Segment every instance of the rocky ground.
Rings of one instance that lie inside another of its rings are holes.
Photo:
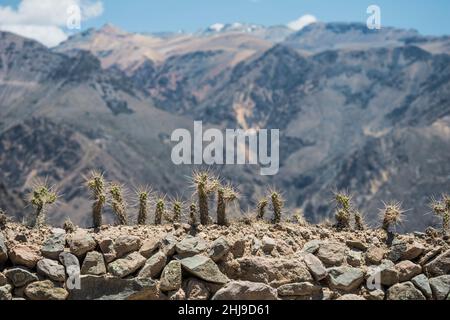
[[[387,246],[385,233],[379,229],[356,232],[339,232],[327,226],[301,226],[293,224],[274,225],[262,223],[235,223],[228,227],[210,226],[193,228],[184,224],[158,226],[104,227],[99,231],[80,229],[70,232],[60,229],[42,228],[38,230],[9,222],[0,232],[0,300],[55,300],[114,299],[229,300],[265,299],[328,300],[450,300],[450,244],[432,232],[397,235],[391,244]]]

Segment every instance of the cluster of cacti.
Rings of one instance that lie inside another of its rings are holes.
[[[365,225],[364,220],[362,214],[353,207],[351,195],[346,192],[335,192],[334,196],[334,200],[336,204],[336,211],[335,215],[336,221],[336,227],[339,229],[351,229],[353,220],[355,230],[365,230]]]
[[[269,190],[268,196],[263,198],[258,201],[256,208],[256,221],[263,221],[266,214],[266,209],[270,202],[272,206],[273,214],[271,221],[273,224],[277,224],[281,223],[282,218],[282,214],[284,203],[281,193],[275,190]]]
[[[436,215],[442,219],[442,234],[445,236],[449,236],[450,230],[450,195],[443,195],[441,200],[433,200],[431,206],[431,207]]]
[[[40,227],[45,224],[45,218],[47,207],[55,203],[58,199],[58,195],[54,188],[47,185],[47,183],[39,183],[34,186],[31,194],[31,198],[30,202],[35,208],[35,214],[34,227]]]

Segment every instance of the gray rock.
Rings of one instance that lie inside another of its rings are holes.
[[[365,243],[359,240],[348,240],[347,239],[346,244],[349,248],[351,248],[363,251],[367,251],[368,247]]]
[[[415,241],[411,244],[408,244],[406,250],[401,258],[403,260],[412,260],[416,259],[423,254],[425,250],[425,246],[420,243]]]
[[[430,262],[425,265],[425,269],[427,273],[433,276],[437,276],[444,275],[448,274],[450,271],[450,250],[448,250],[438,256]]]
[[[59,256],[59,260],[66,268],[74,268],[74,267],[79,269],[80,267],[79,261],[77,257],[74,255],[68,252],[62,252]]]
[[[213,296],[212,300],[273,300],[277,300],[277,291],[266,284],[262,283],[257,283],[245,281],[232,281],[227,284],[221,289]]]
[[[102,276],[84,275],[80,279],[80,290],[70,290],[69,300],[152,300],[159,299],[160,295],[157,282],[150,279],[141,279],[137,278],[131,279],[123,279],[106,275]]]
[[[262,251],[263,249],[264,253],[269,254],[273,251],[276,246],[276,241],[273,239],[267,236],[264,236],[262,240]]]
[[[204,282],[199,280],[195,278],[190,278],[184,283],[186,298],[188,300],[208,300],[210,296],[210,292],[208,286]]]
[[[114,242],[112,239],[108,238],[104,238],[99,241],[99,245],[100,249],[102,252],[106,263],[109,263],[113,261],[117,258],[117,254],[114,248]]]
[[[180,289],[176,291],[172,291],[167,293],[168,299],[168,300],[172,301],[176,301],[185,300],[186,296],[186,295],[183,289],[180,288]]]
[[[347,254],[347,262],[350,266],[355,267],[360,267],[363,263],[363,256],[361,252],[360,251],[350,250],[349,250]]]
[[[146,261],[144,266],[140,272],[139,273],[138,277],[145,278],[154,278],[158,276],[162,271],[167,262],[167,258],[166,254],[162,251],[159,251],[147,260]]]
[[[230,250],[234,257],[235,259],[240,258],[244,256],[247,243],[245,239],[237,239],[233,244]]]
[[[169,257],[175,254],[176,250],[177,241],[173,234],[167,234],[161,241],[161,251],[168,257]]]
[[[146,263],[146,259],[141,255],[137,252],[133,252],[120,259],[116,260],[108,265],[108,271],[113,275],[117,277],[122,278],[132,274],[142,267]]]
[[[385,253],[383,249],[377,246],[372,246],[368,248],[365,258],[367,263],[370,264],[379,265],[382,261],[384,257]]]
[[[148,259],[149,258],[155,253],[155,251],[159,249],[161,245],[161,244],[160,240],[156,239],[148,239],[144,241],[139,251],[141,255]]]
[[[87,252],[92,251],[96,248],[96,243],[94,239],[87,233],[83,231],[77,231],[77,232],[73,234],[70,238],[68,242],[69,242],[70,252],[79,258],[83,257]]]
[[[41,252],[43,256],[50,259],[57,260],[59,256],[59,254],[63,252],[65,247],[66,240],[64,231],[62,232],[57,232],[48,237],[44,242],[41,248]]]
[[[309,296],[309,297],[321,295],[322,291],[322,287],[313,284],[309,282],[303,282],[301,283],[295,283],[283,285],[279,287],[278,286],[277,293],[278,291],[278,296]]]
[[[229,282],[229,279],[220,271],[218,267],[214,262],[214,261],[207,257],[197,255],[197,256],[186,258],[180,261],[183,268],[190,273],[195,276],[205,281],[213,283],[222,284]]]
[[[141,245],[141,241],[139,237],[131,235],[123,235],[114,240],[114,249],[116,253],[116,258],[121,258],[125,256],[127,254],[131,252],[137,251],[140,249]]]
[[[388,289],[387,294],[387,300],[426,300],[426,299],[421,292],[421,291],[416,288],[412,282],[406,282],[402,283],[396,284]]]
[[[7,278],[4,274],[0,272],[0,286],[3,286],[7,284]]]
[[[160,289],[165,292],[172,291],[177,291],[181,288],[182,282],[182,273],[181,264],[179,261],[173,260],[165,267],[162,273],[160,280]]]
[[[316,256],[323,262],[325,266],[329,267],[338,266],[342,265],[345,259],[346,255],[346,247],[340,243],[334,242],[326,242],[321,244]]]
[[[262,241],[255,237],[253,237],[252,242],[252,254],[255,255],[261,250],[262,246]]]
[[[38,274],[39,274],[46,277],[51,280],[58,282],[64,282],[65,280],[65,270],[64,266],[58,263],[57,261],[49,259],[43,259],[37,262],[37,270]]]
[[[211,247],[208,254],[211,259],[215,262],[219,262],[222,258],[226,256],[230,250],[230,246],[226,239],[222,237],[220,237],[212,243]]]
[[[207,250],[208,245],[207,244],[203,239],[197,237],[187,236],[187,237],[183,239],[183,240],[176,244],[176,251],[179,256],[179,257],[184,258],[191,257],[199,254]]]
[[[11,269],[5,271],[5,275],[11,282],[14,286],[15,287],[21,287],[26,285],[32,282],[38,281],[39,280],[37,275],[31,272],[30,271],[20,267]]]
[[[302,252],[306,252],[309,253],[314,254],[319,250],[320,246],[323,242],[324,241],[318,240],[313,240],[308,242],[303,246],[302,251]]]
[[[448,295],[450,292],[450,275],[444,275],[438,277],[429,279],[429,282],[434,296],[436,300],[445,300]]]
[[[337,290],[341,290],[345,292],[350,292],[355,290],[360,287],[364,280],[364,273],[361,269],[357,268],[342,266],[344,267],[336,267],[328,269],[328,275],[329,283],[331,288]]]
[[[387,258],[395,263],[395,262],[399,261],[406,252],[407,250],[407,244],[399,240],[395,239],[393,242],[389,252],[388,251]]]
[[[3,233],[1,231],[0,233],[0,266],[4,264],[8,259],[8,252],[4,239]]]
[[[38,261],[42,258],[40,254],[40,250],[36,247],[31,245],[26,245],[20,244],[13,247],[9,253],[9,258],[13,263],[14,265],[19,266],[24,266],[30,269],[34,269]]]
[[[328,274],[328,273],[326,269],[322,263],[317,257],[310,253],[306,253],[304,256],[304,261],[306,265],[316,281],[320,281],[326,278]]]
[[[432,297],[432,292],[430,284],[428,278],[423,274],[421,274],[411,279],[411,282],[424,294],[426,298],[431,299]]]
[[[96,251],[90,251],[92,252],[88,252],[83,262],[81,269],[81,274],[86,275],[102,275],[106,273],[106,267],[103,256],[102,254]]]
[[[343,300],[352,301],[363,300],[367,300],[363,297],[358,295],[352,294],[347,294],[342,296],[335,300]]]
[[[395,266],[393,262],[389,260],[383,260],[382,264],[379,266],[373,267],[369,267],[368,270],[368,275],[374,277],[374,279],[379,279],[379,280],[381,284],[387,286],[391,286],[399,282],[399,273]]]
[[[399,281],[402,282],[408,281],[412,279],[414,277],[422,273],[422,267],[408,260],[404,260],[406,261],[402,261],[395,265],[396,270],[398,271],[399,277]]]
[[[3,285],[5,286],[0,286],[0,301],[7,301],[12,300],[12,286],[10,285]]]
[[[35,282],[28,285],[25,289],[25,294],[28,299],[33,300],[66,300],[68,296],[68,292],[63,288],[56,287],[50,280]]]
[[[385,296],[385,292],[383,290],[379,289],[373,291],[369,291],[365,296],[366,300],[376,301],[380,301],[384,300]]]

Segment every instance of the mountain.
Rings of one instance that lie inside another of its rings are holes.
[[[430,197],[448,191],[450,179],[450,57],[447,37],[425,37],[415,31],[386,28],[372,32],[359,24],[315,23],[297,32],[283,28],[248,25],[215,25],[201,32],[145,35],[129,33],[108,25],[99,30],[92,29],[74,36],[57,48],[50,50],[32,41],[7,33],[0,33],[0,182],[8,188],[8,193],[25,195],[35,177],[50,177],[52,182],[60,182],[63,195],[59,209],[50,214],[52,221],[59,223],[67,216],[83,225],[89,225],[87,195],[81,185],[85,174],[92,169],[104,170],[110,178],[134,186],[148,184],[171,195],[189,197],[186,178],[192,168],[188,166],[175,167],[170,160],[170,135],[175,128],[192,128],[193,120],[204,120],[204,126],[222,128],[281,128],[281,166],[279,174],[273,177],[258,176],[258,168],[249,166],[224,166],[217,169],[222,176],[240,185],[242,210],[251,207],[269,184],[283,190],[288,208],[302,208],[310,221],[317,222],[333,214],[332,189],[347,189],[354,194],[354,202],[367,216],[370,223],[374,224],[383,201],[398,200],[404,202],[408,217],[401,230],[423,229],[435,222],[427,207]],[[19,217],[21,213],[11,206],[9,210]]]

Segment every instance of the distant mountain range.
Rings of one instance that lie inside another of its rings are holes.
[[[258,169],[250,166],[226,166],[216,169],[239,186],[243,196],[241,206],[243,210],[252,205],[267,185],[275,185],[284,192],[288,207],[303,208],[309,221],[316,222],[333,213],[333,206],[330,202],[333,189],[347,189],[354,193],[356,203],[371,222],[375,221],[382,201],[401,200],[408,211],[403,230],[422,229],[436,222],[426,206],[430,197],[450,190],[450,37],[425,37],[412,30],[385,28],[373,31],[357,23],[314,23],[297,32],[283,26],[268,27],[242,24],[215,25],[196,33],[137,34],[126,32],[110,25],[76,34],[56,48],[49,49],[36,42],[8,33],[0,32],[0,206],[21,220],[30,209],[22,210],[24,195],[35,177],[46,177],[59,185],[63,196],[59,205],[49,216],[52,222],[60,223],[68,216],[81,225],[90,226],[90,206],[85,189],[81,188],[83,177],[91,169],[104,170],[109,178],[134,186],[148,184],[171,195],[191,196],[186,177],[193,168],[174,166],[170,160],[170,133],[177,128],[192,128],[193,120],[202,120],[209,126],[221,128],[279,128],[281,132],[281,171],[274,177],[259,177]]]

